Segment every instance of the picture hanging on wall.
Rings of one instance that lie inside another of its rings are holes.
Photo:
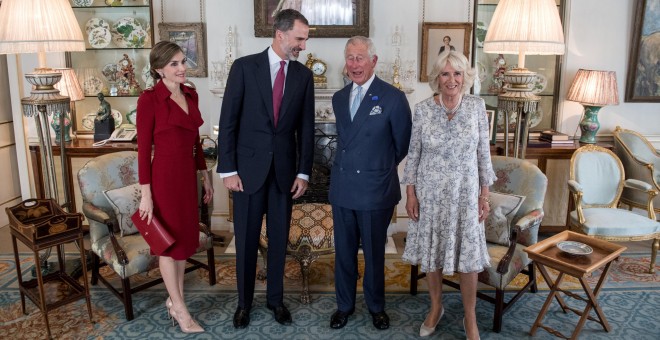
[[[187,59],[187,76],[192,77],[207,77],[205,28],[203,23],[159,23],[158,26],[161,41],[170,41],[175,43],[182,48]]]
[[[627,76],[625,99],[626,102],[660,102],[660,82],[658,81],[660,72],[660,7],[657,0],[639,0],[637,4],[634,17],[634,21],[632,41]]]
[[[422,30],[422,43],[420,69],[419,78],[421,82],[427,82],[429,74],[439,54],[447,50],[454,50],[463,53],[469,60],[470,56],[470,50],[472,23],[432,23],[423,23]]]

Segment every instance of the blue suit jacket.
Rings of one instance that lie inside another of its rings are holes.
[[[313,158],[314,118],[314,95],[312,73],[308,68],[296,61],[289,62],[278,123],[276,128],[274,122],[270,68],[267,49],[260,53],[239,58],[232,65],[223,99],[219,127],[217,172],[226,173],[237,171],[242,181],[246,193],[251,194],[257,191],[264,183],[273,162],[277,184],[282,192],[289,192],[298,173],[311,175]]]
[[[410,141],[412,121],[410,108],[404,93],[375,76],[352,122],[350,118],[350,94],[352,83],[334,94],[332,104],[336,119],[338,139],[338,150],[332,167],[329,197],[331,204],[354,210],[375,210],[389,208],[397,204],[401,198],[397,166],[407,154]]]

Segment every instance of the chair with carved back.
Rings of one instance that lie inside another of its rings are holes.
[[[656,221],[656,217],[653,208],[653,198],[659,194],[651,184],[635,179],[625,179],[625,172],[621,161],[612,151],[596,145],[586,145],[575,151],[571,159],[568,187],[572,197],[568,222],[568,226],[570,230],[609,241],[634,241],[653,240],[649,273],[654,273],[656,257],[660,240],[660,222]],[[624,187],[628,190],[635,190],[646,195],[647,216],[644,216],[628,210],[618,208],[619,203]]]
[[[495,289],[495,296],[480,290],[476,293],[479,298],[494,304],[493,330],[499,333],[502,328],[502,317],[527,290],[536,293],[537,283],[533,262],[522,249],[537,242],[539,228],[544,215],[543,206],[547,185],[547,179],[537,166],[527,161],[516,158],[500,156],[492,156],[493,167],[498,179],[490,188],[491,212],[485,223],[487,244],[491,266],[478,274],[478,281]],[[522,288],[514,290],[516,294],[507,301],[504,300],[509,284],[521,273],[527,276],[527,281]],[[418,280],[426,276],[425,272],[420,274],[417,266],[411,266],[411,282],[410,293],[416,296]],[[444,276],[443,284],[460,290],[460,284]]]
[[[132,302],[132,294],[163,282],[162,278],[151,279],[148,275],[137,276],[158,267],[158,256],[151,255],[149,246],[141,235],[130,222],[130,217],[137,209],[141,197],[138,179],[137,151],[124,151],[99,156],[87,162],[78,172],[78,177],[83,201],[82,210],[89,223],[92,261],[92,273],[91,282],[94,286],[99,280],[123,302],[126,320],[132,320],[134,316]],[[186,273],[200,268],[207,271],[210,286],[216,283],[214,259],[213,237],[206,225],[200,223],[200,231],[199,235],[200,245],[196,252],[206,254],[206,264],[192,258],[187,261],[192,265],[186,267]],[[108,266],[121,280],[121,288],[114,287],[110,278],[99,274],[100,266]],[[134,285],[130,282],[134,278]]]
[[[655,191],[660,192],[660,154],[646,138],[636,131],[621,128],[618,125],[613,132],[614,138],[614,151],[621,161],[626,175],[626,179],[636,179],[652,185]],[[631,190],[624,187],[619,203],[627,204],[630,209],[635,208],[648,210],[648,194],[635,190]],[[660,195],[657,195],[652,202],[656,218],[660,216]]]

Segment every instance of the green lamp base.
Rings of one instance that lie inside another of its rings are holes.
[[[585,113],[583,118],[579,124],[581,132],[580,143],[592,144],[596,144],[596,135],[600,127],[597,114],[601,108],[600,106],[589,106],[585,105]]]

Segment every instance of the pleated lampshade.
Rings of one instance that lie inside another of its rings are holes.
[[[567,96],[567,100],[579,102],[585,105],[596,106],[617,105],[619,104],[616,74],[614,71],[603,71],[579,69],[572,83]]]

